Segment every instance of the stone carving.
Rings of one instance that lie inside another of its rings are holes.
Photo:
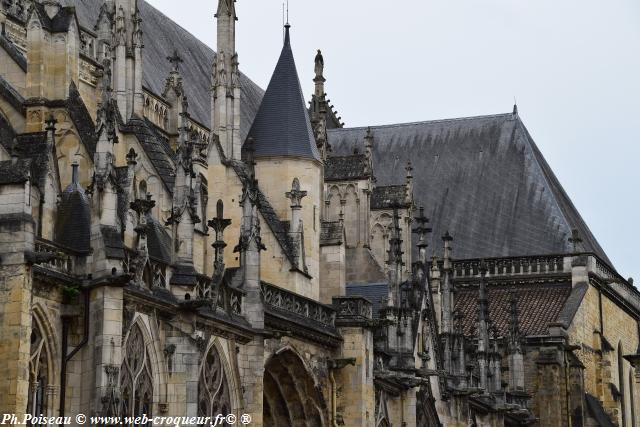
[[[315,65],[314,69],[316,78],[323,78],[324,63],[323,56],[320,49],[318,49],[314,61]]]
[[[336,314],[334,310],[317,302],[305,298],[265,283],[262,283],[262,290],[265,305],[297,315],[305,318],[312,322],[327,326],[334,327]]]

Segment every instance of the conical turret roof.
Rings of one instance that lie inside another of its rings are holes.
[[[285,26],[285,40],[281,54],[249,134],[255,141],[255,157],[290,156],[320,160],[320,156],[314,138],[290,44],[289,25]]]

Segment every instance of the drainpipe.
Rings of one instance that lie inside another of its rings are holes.
[[[62,420],[65,414],[66,388],[66,374],[68,362],[77,354],[82,347],[87,344],[89,336],[89,312],[90,290],[86,289],[83,290],[84,296],[84,328],[83,337],[80,343],[67,355],[68,345],[68,340],[70,317],[66,316],[62,317],[63,326],[62,335],[62,349],[61,370],[59,416]],[[59,425],[62,427],[63,423]]]

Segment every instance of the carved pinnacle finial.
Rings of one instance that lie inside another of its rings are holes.
[[[401,229],[399,223],[400,218],[397,207],[394,207],[393,212],[393,225],[391,233],[391,237],[389,241],[388,260],[388,264],[392,265],[393,264],[404,265],[402,258],[403,253],[402,248]]]
[[[216,239],[212,246],[215,250],[214,267],[214,275],[216,275],[224,269],[223,249],[227,246],[223,239],[223,232],[231,223],[231,219],[224,219],[224,206],[222,200],[218,200],[216,206],[216,217],[208,221],[208,226],[214,230],[216,234]]]
[[[427,234],[432,232],[432,228],[428,226],[429,220],[424,213],[424,207],[419,207],[419,213],[414,219],[418,225],[412,232],[419,235],[417,246],[419,250],[421,261],[426,264],[427,260],[426,253],[426,249],[428,245],[427,240]]]
[[[293,179],[291,191],[285,193],[285,197],[291,200],[291,208],[300,208],[302,199],[307,196],[307,191],[300,190],[300,184],[297,177]]]

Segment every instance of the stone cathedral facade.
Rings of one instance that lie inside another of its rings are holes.
[[[210,13],[216,6],[217,51],[210,49],[143,0],[1,0],[0,5],[0,373],[0,409],[3,414],[137,416],[151,417],[249,415],[254,426],[640,426],[640,293],[618,273],[553,174],[515,109],[507,114],[359,128],[345,127],[328,97],[322,52],[315,53],[315,76],[298,76],[291,47],[296,36],[287,24],[282,51],[265,91],[240,72],[235,42],[236,18],[235,0],[212,1]]]

